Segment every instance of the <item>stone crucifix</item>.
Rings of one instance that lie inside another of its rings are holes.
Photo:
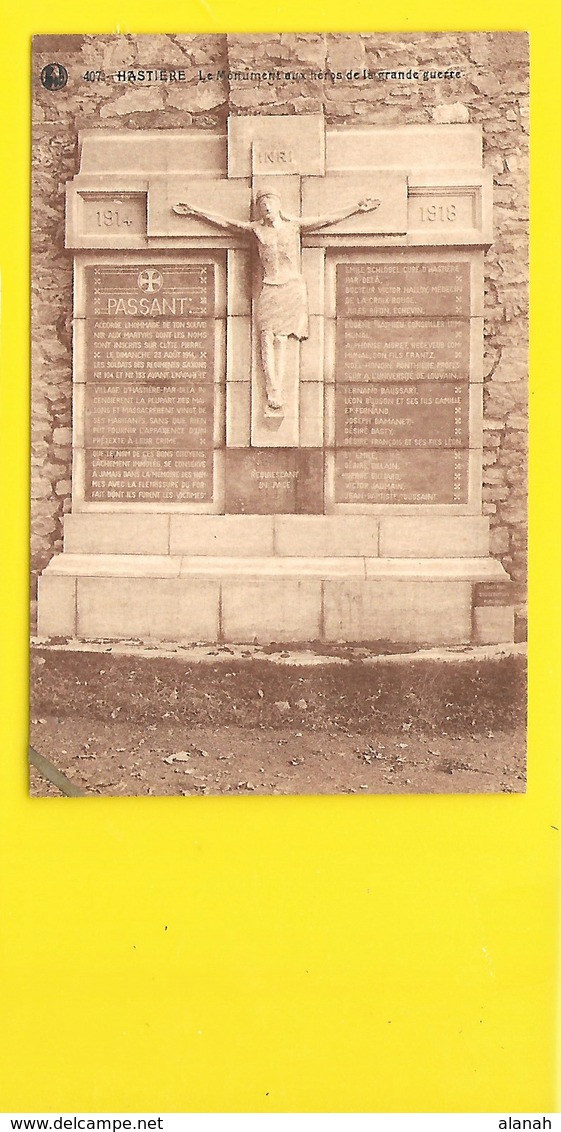
[[[356,214],[376,211],[381,201],[368,198],[322,217],[296,218],[285,215],[281,210],[281,198],[276,192],[267,190],[258,193],[255,199],[256,221],[244,222],[216,215],[182,202],[173,207],[173,213],[202,219],[228,231],[251,233],[255,238],[263,274],[260,291],[254,310],[255,330],[258,336],[261,362],[265,379],[266,400],[270,410],[282,410],[284,394],[284,377],[287,338],[292,337],[301,340],[308,338],[308,305],[306,285],[301,270],[301,233],[328,226]]]

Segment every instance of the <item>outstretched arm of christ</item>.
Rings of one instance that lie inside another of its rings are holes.
[[[232,231],[239,231],[248,232],[253,231],[253,224],[249,222],[245,222],[231,219],[196,208],[186,203],[180,202],[171,208],[175,214],[185,216],[191,216],[197,219],[204,220],[220,228]]]
[[[371,198],[365,198],[356,204],[336,211],[331,214],[321,217],[315,217],[303,218],[298,221],[301,230],[310,230],[328,226],[337,222],[348,218],[353,215],[361,213],[373,212],[380,206],[381,201]]]

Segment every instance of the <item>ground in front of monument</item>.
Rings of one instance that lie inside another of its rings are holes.
[[[398,652],[343,646],[293,649],[289,646],[204,646],[166,650],[105,643],[74,648],[62,645],[36,646],[32,652],[31,744],[75,787],[90,796],[311,795],[329,794],[514,793],[525,791],[526,730],[524,645]],[[34,797],[59,796],[63,791],[32,767],[29,786]]]
[[[32,762],[51,787],[34,775],[32,791],[114,795],[514,792],[524,790],[525,690],[521,641],[526,618],[526,503],[528,204],[528,38],[523,33],[466,33],[36,37],[34,44],[32,558]],[[55,58],[72,80],[54,98],[40,78]],[[165,81],[123,81],[141,59],[158,60]],[[438,53],[455,67],[438,85],[420,76]],[[412,78],[389,80],[379,61],[398,58]]]

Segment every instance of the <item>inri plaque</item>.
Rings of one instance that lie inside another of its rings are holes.
[[[211,502],[213,495],[215,268],[213,263],[161,264],[155,265],[105,265],[86,268],[86,395],[85,400],[86,500],[122,502]]]

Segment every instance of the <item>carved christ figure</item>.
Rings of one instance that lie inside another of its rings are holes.
[[[368,198],[324,217],[296,218],[286,216],[281,210],[280,196],[272,190],[258,193],[255,202],[258,219],[252,222],[243,222],[216,215],[181,202],[172,208],[174,213],[203,219],[225,230],[252,233],[255,238],[263,275],[262,284],[255,308],[255,326],[259,339],[261,361],[264,374],[267,403],[271,410],[282,410],[286,347],[289,336],[301,340],[308,338],[308,309],[306,285],[301,270],[301,233],[330,225],[358,213],[372,212],[379,207],[380,201]]]

